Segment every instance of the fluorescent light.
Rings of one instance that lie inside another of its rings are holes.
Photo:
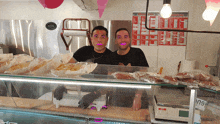
[[[127,84],[129,83],[124,84],[119,82],[115,83],[117,82],[108,83],[97,81],[98,82],[93,81],[89,82],[91,81],[83,81],[85,80],[79,81],[70,81],[51,79],[41,79],[33,78],[31,79],[23,77],[24,78],[10,77],[2,77],[4,76],[0,77],[0,80],[8,81],[23,82],[21,83],[26,82],[32,83],[30,82],[36,83],[40,82],[41,83],[53,84],[57,84],[74,85],[79,85],[92,86],[96,86],[111,87],[115,87],[130,88],[134,88],[147,89],[151,89],[151,85],[147,85],[131,84]]]

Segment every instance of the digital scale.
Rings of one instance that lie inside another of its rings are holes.
[[[190,101],[189,96],[184,95],[181,91],[176,90],[170,90],[170,92],[167,88],[168,92],[165,91],[165,92],[154,95],[153,99],[154,117],[155,119],[168,120],[176,121],[187,122],[189,121],[189,105]],[[200,110],[195,110],[195,117],[199,119],[200,119]]]

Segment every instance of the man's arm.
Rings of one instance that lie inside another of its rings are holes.
[[[132,109],[136,111],[140,109],[141,107],[141,99],[143,91],[143,89],[137,89],[135,95],[133,102],[133,104]]]
[[[72,57],[68,63],[76,63],[77,61],[73,58]]]
[[[110,90],[111,92],[113,88],[112,87],[108,87],[106,88],[102,88],[98,89],[98,92],[102,93],[100,94],[102,95],[107,94]]]
[[[92,52],[90,50],[92,49],[88,46],[85,46],[80,48],[73,54],[73,58],[70,60],[70,64],[71,63],[81,62],[82,60],[82,62],[87,60],[85,56],[87,56],[89,52],[90,53]]]
[[[86,95],[84,95],[82,99],[78,102],[79,106],[78,107],[84,108],[84,109],[88,107],[94,100],[98,98],[102,95],[107,94],[107,92],[108,92],[112,89],[110,88],[102,88],[96,91],[94,91]]]
[[[143,72],[147,72],[147,67],[140,67],[139,71]]]
[[[140,70],[138,71],[147,72],[147,67],[149,67],[148,63],[144,54],[142,50],[140,49],[137,56],[139,56],[139,65],[137,66],[142,66],[138,69]],[[135,95],[135,97],[133,103],[133,107],[132,105],[133,110],[139,110],[141,107],[141,99],[143,91],[143,89],[137,89]]]

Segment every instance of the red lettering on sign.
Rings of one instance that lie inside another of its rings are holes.
[[[166,108],[158,108],[158,110],[162,110],[166,111]]]

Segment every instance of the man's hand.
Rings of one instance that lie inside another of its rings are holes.
[[[101,96],[101,93],[99,92],[94,92],[90,93],[84,96],[83,97],[78,103],[80,105],[78,107],[85,109],[96,99]]]
[[[59,86],[55,89],[54,96],[57,100],[61,100],[63,97],[63,92],[67,93],[67,89],[62,85],[63,86]]]
[[[134,99],[132,109],[135,111],[139,110],[141,107],[141,94],[136,94]]]
[[[73,58],[72,57],[68,63],[76,63],[77,61],[77,60]]]
[[[126,66],[131,67],[131,63],[127,63],[129,64]]]
[[[122,63],[120,63],[117,65],[124,66],[124,64]]]

